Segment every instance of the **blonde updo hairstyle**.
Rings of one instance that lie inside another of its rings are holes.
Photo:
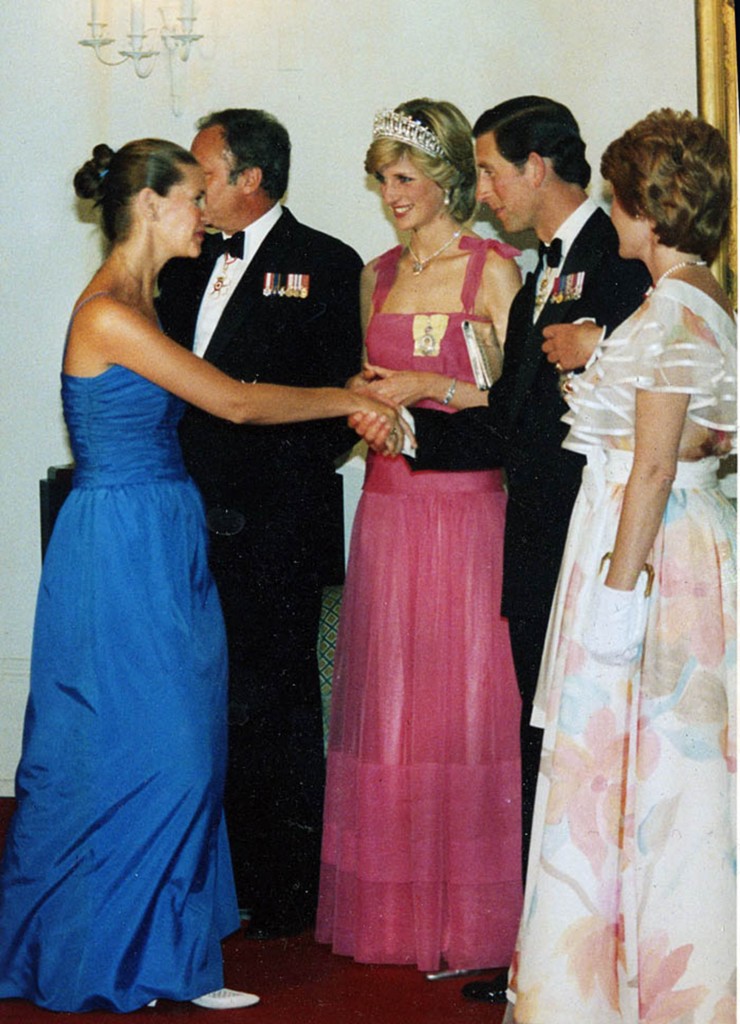
[[[461,224],[471,219],[476,208],[476,171],[473,140],[471,126],[460,110],[452,103],[421,98],[402,103],[395,108],[395,112],[412,118],[431,130],[444,150],[445,157],[433,156],[416,147],[390,137],[377,137],[369,147],[365,160],[365,171],[374,176],[385,167],[407,156],[421,174],[435,182],[449,197],[448,211],[453,219]]]
[[[731,195],[731,178],[729,152],[726,141],[717,129],[686,111],[678,112],[665,108],[650,113],[607,147],[601,161],[601,175],[609,181],[619,202],[630,216],[647,218],[655,224],[655,235],[662,244],[687,253],[695,253],[710,262],[716,254],[728,223]]]

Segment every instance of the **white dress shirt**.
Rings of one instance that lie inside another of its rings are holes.
[[[282,205],[277,203],[244,230],[245,237],[243,258],[234,257],[226,253],[220,256],[217,260],[202,300],[196,326],[193,349],[194,354],[202,357],[206,350],[221,316],[222,312],[246,270],[266,237],[282,215]]]
[[[562,249],[559,263],[556,267],[543,266],[535,283],[537,296],[541,300],[536,303],[533,315],[533,322],[539,316],[552,290],[552,286],[560,274],[568,254],[569,250],[585,224],[597,209],[595,202],[588,197],[558,228],[553,237],[561,239]],[[541,295],[539,290],[544,278],[546,283],[543,287]]]

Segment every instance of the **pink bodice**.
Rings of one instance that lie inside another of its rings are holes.
[[[509,259],[518,251],[496,240],[465,237],[460,239],[460,248],[471,252],[460,297],[461,310],[445,313],[434,311],[421,314],[383,313],[382,308],[394,282],[403,248],[398,245],[379,257],[375,289],[373,295],[373,312],[367,329],[366,344],[369,361],[380,366],[436,373],[470,382],[474,380],[462,330],[464,320],[489,324],[489,319],[475,314],[475,304],[487,255],[492,250]],[[447,412],[455,412],[432,400],[422,400],[420,407],[442,409]],[[425,346],[422,339],[428,325],[431,329],[432,343]]]
[[[372,314],[366,334],[366,345],[369,362],[384,367],[435,373],[471,383],[474,379],[462,330],[464,320],[481,323],[491,323],[488,319],[475,313],[475,304],[487,255],[490,249],[509,259],[518,251],[496,240],[467,237],[460,239],[460,248],[470,252],[460,298],[461,309],[455,312],[403,313],[383,313],[382,308],[395,280],[403,248],[398,245],[378,258],[376,283],[372,301]],[[412,472],[403,459],[390,460],[370,452],[364,489],[389,493],[401,490],[460,491],[501,489],[499,470],[467,473]],[[429,398],[418,403],[420,408],[432,408],[451,414],[457,411]]]

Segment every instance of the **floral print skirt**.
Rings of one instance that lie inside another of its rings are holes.
[[[519,1024],[723,1024],[735,1021],[735,703],[736,591],[734,510],[716,484],[716,459],[681,464],[650,559],[656,572],[641,658],[626,667],[595,663],[580,644],[583,617],[603,554],[613,548],[631,456],[612,451],[606,471],[588,466],[574,512],[551,619],[534,721],[545,729],[523,916],[510,976],[510,994]]]

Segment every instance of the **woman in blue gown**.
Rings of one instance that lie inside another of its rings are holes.
[[[64,358],[61,393],[76,466],[73,491],[60,512],[45,559],[35,619],[30,691],[16,788],[17,802],[0,868],[0,998],[22,998],[56,1011],[132,1011],[164,997],[218,1009],[252,1005],[258,997],[224,989],[220,940],[239,926],[222,806],[226,735],[226,646],[218,597],[207,566],[206,536],[200,495],[184,470],[176,428],[186,401],[235,422],[274,423],[347,415],[361,407],[395,418],[394,412],[353,391],[253,385],[233,380],[166,338],[158,329],[153,301],[156,277],[166,259],[198,255],[203,238],[203,173],[189,152],[162,140],[139,140],[114,153],[101,145],[74,179],[78,194],[98,200],[112,251],[74,307]]]

